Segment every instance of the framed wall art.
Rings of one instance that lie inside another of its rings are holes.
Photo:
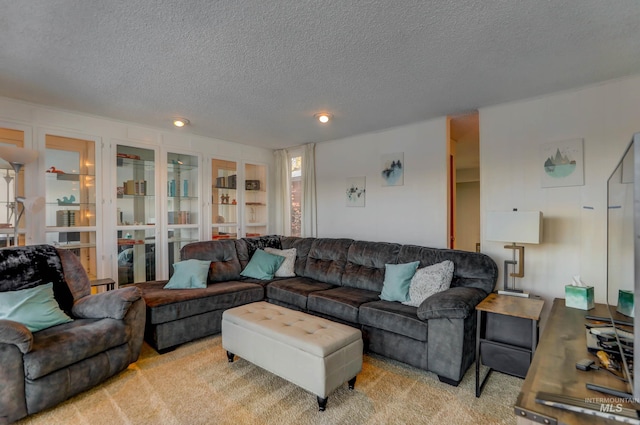
[[[365,177],[352,177],[347,179],[346,184],[346,207],[365,207],[366,183]]]
[[[404,153],[392,153],[390,154],[385,154],[381,155],[381,170],[382,186],[402,186],[404,183]]]
[[[541,184],[542,188],[584,185],[584,168],[583,139],[573,139],[569,140],[547,143],[542,145],[540,150]]]

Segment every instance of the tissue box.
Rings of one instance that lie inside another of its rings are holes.
[[[585,287],[581,286],[565,285],[565,303],[566,307],[576,308],[583,310],[588,310],[594,308],[594,287],[590,286]]]
[[[619,290],[618,298],[617,311],[622,314],[627,316],[634,317],[634,295],[633,291],[623,290]]]

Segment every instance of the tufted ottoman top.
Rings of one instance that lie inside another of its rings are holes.
[[[304,351],[310,354],[323,358],[353,342],[362,339],[360,330],[322,318],[310,315],[306,313],[292,310],[265,302],[256,302],[226,310],[223,314],[223,320],[253,331]]]

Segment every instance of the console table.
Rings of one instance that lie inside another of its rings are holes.
[[[579,371],[574,364],[582,359],[588,358],[597,359],[589,353],[586,344],[585,315],[608,317],[607,305],[596,303],[595,308],[587,311],[565,307],[565,299],[555,299],[551,312],[514,408],[515,413],[518,417],[518,425],[545,424],[568,424],[572,425],[603,424],[620,424],[615,421],[543,405],[536,402],[536,397],[539,392],[558,394],[582,400],[597,400],[605,403],[615,399],[613,408],[617,407],[618,400],[613,396],[587,389],[585,384],[590,383],[608,387],[627,392],[626,384],[604,370]],[[629,321],[628,317],[617,314],[618,319]],[[630,408],[629,403],[623,403],[623,407]]]

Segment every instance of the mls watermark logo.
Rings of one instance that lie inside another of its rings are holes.
[[[611,403],[604,403],[600,405],[600,412],[609,413],[618,413],[622,412],[623,408],[622,404],[618,403],[617,404]]]

